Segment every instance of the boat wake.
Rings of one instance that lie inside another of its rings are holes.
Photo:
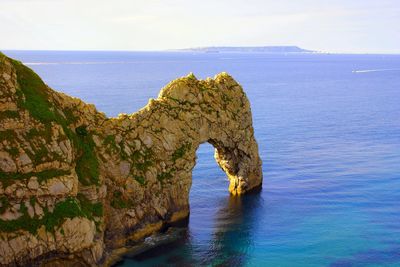
[[[372,69],[368,70],[353,70],[352,73],[363,73],[376,72],[391,71],[400,71],[400,69]]]

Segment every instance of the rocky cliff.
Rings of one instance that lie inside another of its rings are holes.
[[[214,79],[198,80],[192,75],[175,80],[162,89],[157,99],[151,99],[144,108],[133,114],[122,114],[115,118],[108,118],[93,106],[80,100],[52,90],[30,69],[19,62],[0,54],[0,265],[11,266],[28,264],[49,266],[60,265],[107,265],[109,257],[115,250],[133,242],[137,242],[168,224],[187,217],[189,213],[188,197],[191,184],[191,173],[196,161],[195,152],[201,143],[210,142],[215,148],[215,158],[230,180],[229,191],[234,195],[244,193],[261,185],[262,179],[261,162],[254,136],[250,106],[247,98],[240,85],[225,73],[218,74]]]

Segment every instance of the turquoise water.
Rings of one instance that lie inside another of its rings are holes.
[[[253,113],[255,132],[263,161],[264,183],[262,192],[238,198],[230,197],[227,190],[228,184],[224,174],[214,162],[212,146],[204,143],[198,151],[198,161],[194,171],[190,200],[191,212],[189,224],[179,239],[172,243],[138,256],[124,259],[120,266],[196,266],[200,265],[223,266],[400,266],[400,56],[391,55],[223,54],[100,52],[9,52],[5,53],[28,63],[52,87],[97,105],[98,109],[111,116],[123,112],[130,113],[145,105],[150,97],[156,97],[160,88],[173,79],[193,71],[200,79],[226,70],[242,84],[250,100]]]

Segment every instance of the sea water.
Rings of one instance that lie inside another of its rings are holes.
[[[263,165],[264,184],[261,193],[236,198],[229,195],[227,178],[214,161],[212,145],[203,144],[197,152],[198,159],[193,175],[193,183],[190,195],[191,214],[188,226],[175,241],[134,257],[127,257],[118,265],[125,266],[362,266],[400,266],[400,55],[286,54],[250,54],[146,52],[93,52],[5,51],[6,54],[22,61],[32,68],[53,88],[95,104],[99,110],[110,116],[135,112],[146,104],[149,98],[156,98],[160,89],[171,80],[192,72],[199,78],[211,77],[222,71],[227,71],[242,85],[251,103],[255,132]]]

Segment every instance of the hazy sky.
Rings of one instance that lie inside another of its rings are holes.
[[[275,45],[297,45],[304,48],[332,52],[363,52],[400,53],[400,0],[196,0],[114,0],[110,1],[94,0],[0,0],[0,49],[110,50],[153,50],[205,46],[252,46]]]

